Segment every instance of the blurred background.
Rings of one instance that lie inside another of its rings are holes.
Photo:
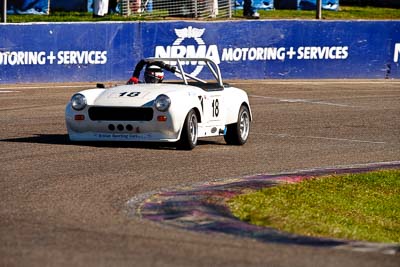
[[[166,17],[214,18],[223,18],[230,17],[237,12],[242,12],[245,0],[109,0],[109,10],[108,14],[117,14],[127,16],[136,15],[134,16]],[[7,5],[7,14],[12,15],[21,15],[28,14],[33,15],[48,15],[52,12],[85,12],[89,13],[93,12],[93,0],[2,0],[3,6]],[[256,11],[283,10],[316,10],[317,0],[252,0],[252,8]],[[400,8],[400,0],[321,0],[322,10],[329,10],[336,11],[340,10],[339,4],[345,6],[361,6],[396,8]]]

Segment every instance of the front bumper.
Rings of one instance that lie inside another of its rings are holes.
[[[87,110],[79,111],[73,110],[69,104],[66,108],[66,125],[69,137],[71,141],[134,141],[165,142],[176,142],[179,138],[180,127],[178,123],[174,123],[175,118],[168,112],[161,112],[154,110],[154,115],[151,120],[143,121],[100,120],[91,120]],[[160,121],[156,118],[159,116],[163,116],[167,119],[164,121]],[[79,119],[75,118],[80,115]]]
[[[69,139],[72,141],[120,141],[143,142],[174,142],[178,141],[178,138],[174,138],[170,136],[163,134],[159,132],[137,133],[122,133],[114,132],[116,133],[96,132],[75,132],[69,129],[68,131]]]

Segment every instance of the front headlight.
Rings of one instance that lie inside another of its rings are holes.
[[[78,93],[78,94],[73,95],[71,99],[71,104],[72,108],[78,111],[82,110],[86,107],[87,103],[86,98],[84,95]]]
[[[170,98],[167,96],[162,94],[162,95],[157,96],[157,98],[155,100],[155,108],[160,111],[163,112],[167,111],[170,106],[171,102]]]

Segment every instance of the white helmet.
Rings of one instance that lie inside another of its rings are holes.
[[[145,82],[148,83],[160,83],[163,81],[164,77],[164,73],[162,69],[158,66],[154,65],[148,65],[145,70],[144,77]]]

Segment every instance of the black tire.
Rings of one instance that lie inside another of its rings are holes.
[[[198,119],[195,111],[193,110],[194,109],[190,110],[185,119],[180,139],[178,142],[178,148],[184,150],[191,150],[197,145],[198,135]]]
[[[237,122],[232,124],[227,125],[227,131],[225,135],[224,134],[224,138],[227,144],[232,145],[242,145],[246,143],[249,135],[250,129],[250,113],[248,108],[244,105],[242,105],[239,111]]]

